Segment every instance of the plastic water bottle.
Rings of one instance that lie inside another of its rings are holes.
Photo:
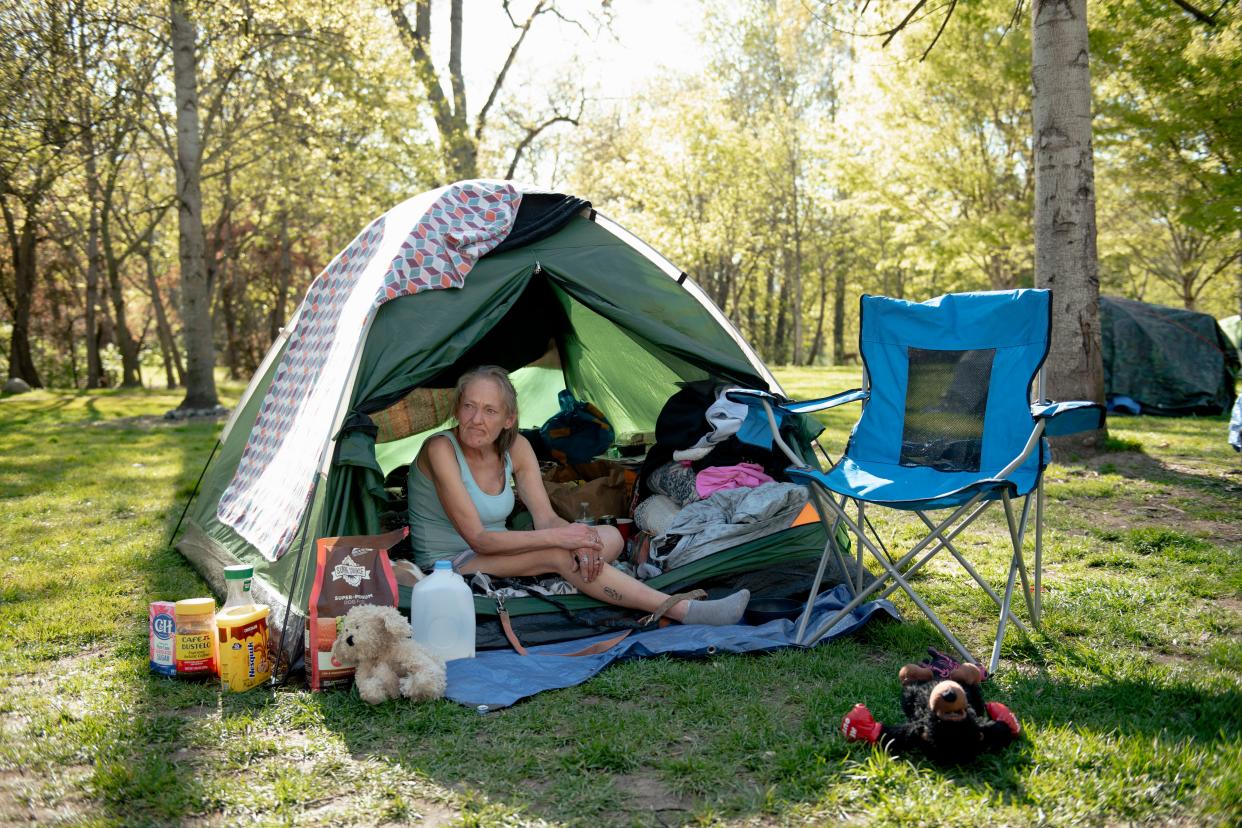
[[[453,571],[449,560],[438,560],[431,573],[412,588],[410,619],[414,640],[446,661],[461,658],[473,658],[475,654],[475,617],[473,596],[470,588],[459,574]]]

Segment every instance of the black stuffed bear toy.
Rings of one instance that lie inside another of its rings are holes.
[[[898,725],[885,725],[876,721],[865,705],[858,703],[842,720],[842,732],[847,740],[880,743],[898,753],[917,752],[939,764],[946,765],[969,762],[982,753],[1003,748],[1018,738],[1021,729],[1014,715],[1000,702],[984,702],[980,686],[982,673],[975,664],[959,664],[932,649],[933,659],[930,663],[905,665],[899,673],[902,684],[902,706],[908,722]]]

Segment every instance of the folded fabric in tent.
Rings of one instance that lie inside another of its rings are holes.
[[[799,484],[771,482],[757,487],[718,491],[709,498],[688,505],[680,511],[663,536],[653,541],[653,547],[665,548],[665,542],[671,535],[681,537],[665,557],[653,555],[653,560],[666,570],[681,567],[719,551],[790,527],[807,502],[807,490]]]
[[[765,473],[762,467],[753,463],[742,463],[731,466],[709,467],[699,472],[696,478],[696,490],[701,498],[706,498],[718,491],[739,488],[750,488],[775,481]]]
[[[693,461],[703,458],[718,444],[735,435],[740,429],[748,414],[748,408],[745,404],[732,401],[721,393],[706,411],[705,417],[710,430],[705,434],[691,447],[673,452],[674,459],[680,461],[684,460]]]
[[[781,619],[758,626],[739,625],[716,627],[674,624],[664,628],[634,633],[607,651],[595,655],[572,657],[565,655],[616,635],[615,631],[595,638],[531,647],[525,657],[511,651],[483,651],[474,658],[450,661],[447,665],[448,688],[445,697],[464,705],[497,710],[544,691],[582,684],[616,661],[658,656],[695,658],[724,653],[765,652],[800,646],[795,643],[795,621]],[[889,601],[881,600],[864,603],[808,647],[855,631],[880,612],[900,621],[899,613]],[[820,595],[814,604],[811,625],[837,611],[851,598],[846,587],[842,585]]]

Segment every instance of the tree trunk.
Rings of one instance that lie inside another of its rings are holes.
[[[1037,286],[1052,289],[1052,330],[1047,391],[1052,400],[1104,400],[1104,384],[1099,316],[1099,294],[1091,122],[1091,97],[1086,0],[1035,0],[1033,7],[1032,71],[1035,160],[1035,277]],[[1092,450],[1103,446],[1107,431],[1100,430],[1058,439],[1056,445],[1079,450]]]
[[[844,262],[839,262],[835,273],[832,341],[833,349],[832,361],[834,365],[842,365],[844,358],[845,296],[846,281],[845,277]]]
[[[469,129],[465,92],[465,82],[461,64],[463,33],[462,0],[451,0],[449,16],[450,34],[449,53],[449,69],[451,96],[446,94],[431,56],[431,0],[415,0],[415,20],[412,25],[404,10],[405,0],[387,0],[387,6],[403,44],[410,50],[415,74],[431,106],[440,140],[442,157],[450,180],[477,178],[477,142]],[[497,85],[503,81],[503,72],[497,79]]]
[[[50,330],[54,332],[53,338],[60,343],[61,352],[65,355],[70,387],[78,388],[78,369],[75,350],[75,319],[73,311],[75,306],[74,297],[67,294],[57,282],[54,276],[55,271],[47,267],[44,272],[48,311],[50,316]],[[52,377],[49,382],[54,385],[57,378]]]
[[[754,341],[759,331],[758,311],[756,305],[757,299],[754,295],[753,280],[747,287],[748,300],[746,304],[747,327],[746,332],[747,337],[750,341]],[[761,354],[762,358],[766,360],[769,355],[767,352]],[[766,323],[767,316],[765,313],[764,318]]]
[[[15,218],[5,205],[5,221],[10,241],[10,252],[14,274],[14,284],[10,341],[8,378],[21,378],[33,388],[44,387],[34,363],[30,347],[29,328],[37,277],[36,252],[36,220],[37,210],[43,194],[37,190],[22,199],[23,214],[21,231],[17,229]]]
[[[114,342],[113,329],[108,303],[99,303],[95,335],[95,346],[101,354],[108,344]],[[114,376],[105,368],[101,373],[98,387],[103,388],[112,387]]]
[[[790,302],[790,291],[783,285],[778,297],[778,309],[776,317],[776,326],[774,335],[773,352],[779,364],[790,364],[790,350],[787,346],[789,337],[788,332],[791,326],[789,320]]]
[[[114,331],[115,340],[122,357],[122,387],[142,387],[139,361],[140,344],[130,332],[126,316],[126,302],[120,274],[120,264],[113,250],[107,209],[105,207],[100,224],[100,239],[104,253],[109,292],[113,311]]]
[[[762,338],[765,360],[775,361],[777,357],[772,329],[773,318],[777,315],[776,288],[773,268],[767,267],[765,305],[762,324],[763,328]]]
[[[179,385],[184,373],[180,357],[167,315],[156,277],[155,268],[151,249],[148,245],[144,250],[144,260],[146,267],[146,279],[151,298],[152,307],[156,320],[157,336],[160,346],[166,377],[167,389],[172,390]]]
[[[450,43],[449,68],[454,104],[453,128],[448,138],[451,173],[459,180],[476,178],[478,174],[477,160],[478,146],[470,134],[465,93],[465,83],[461,60],[463,33],[463,0],[450,0]]]
[[[799,196],[799,149],[795,143],[790,153],[790,181],[792,214],[793,252],[792,267],[787,275],[792,315],[792,348],[791,361],[794,366],[803,365],[803,299],[802,268],[803,262],[802,249],[801,216]]]
[[[819,307],[813,341],[808,357],[808,364],[814,364],[822,353],[824,345],[824,323],[826,318],[828,301],[828,276],[822,258],[818,267],[819,275]]]
[[[225,341],[224,361],[229,380],[238,380],[241,376],[240,367],[241,347],[239,340],[241,333],[239,329],[237,307],[239,301],[235,293],[234,274],[226,253],[219,259],[214,280],[218,287],[218,312],[223,318]]]
[[[200,177],[202,152],[197,107],[196,32],[186,13],[183,0],[171,0],[170,7],[177,123],[177,147],[176,178],[179,225],[179,252],[182,292],[182,321],[187,354],[186,395],[179,407],[183,409],[210,408],[219,404],[213,372],[215,362],[205,251]]]
[[[99,286],[102,256],[100,245],[99,214],[101,199],[92,132],[88,128],[84,133],[84,142],[86,185],[88,201],[88,224],[86,244],[87,259],[85,293],[85,316],[87,372],[86,388],[99,388],[102,375],[102,366],[96,329],[98,325],[97,312],[99,301]]]
[[[287,296],[291,285],[293,268],[288,230],[288,213],[283,209],[280,214],[280,243],[277,290],[269,320],[269,346],[275,342],[286,321]]]

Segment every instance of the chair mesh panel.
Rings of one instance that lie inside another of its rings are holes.
[[[951,350],[929,350],[910,347],[908,351],[908,379],[900,463],[907,466],[927,466],[943,471],[978,471],[980,466],[985,412],[995,349]]]

